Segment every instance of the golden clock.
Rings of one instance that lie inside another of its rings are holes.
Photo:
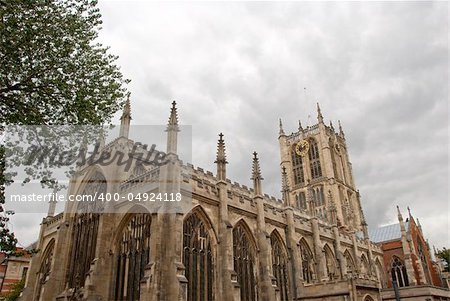
[[[301,140],[296,144],[295,149],[296,154],[303,157],[304,156],[308,153],[309,148],[309,144],[307,140]]]

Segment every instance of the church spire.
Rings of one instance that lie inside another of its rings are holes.
[[[320,107],[318,101],[317,103],[317,118],[319,123],[323,123],[323,115],[322,115]]]
[[[285,134],[284,130],[283,129],[282,119],[280,117],[279,122],[279,136],[284,136]]]
[[[258,156],[256,150],[253,154],[252,174],[253,185],[254,189],[255,195],[262,195],[261,179],[262,181],[263,179],[261,173]]]
[[[299,132],[303,131],[303,127],[300,119],[299,121],[299,127],[298,128]]]
[[[288,180],[288,178],[285,166],[282,166],[282,199],[285,205],[290,206],[291,206],[290,197],[290,190]]]
[[[179,132],[178,119],[177,110],[175,101],[173,101],[167,127],[166,129],[167,135],[167,154],[176,154],[177,152],[177,132]]]
[[[223,138],[224,135],[220,132],[219,137],[217,149],[217,154],[215,162],[213,162],[217,164],[217,177],[219,181],[225,181],[226,179],[226,164],[229,164],[226,160],[225,148],[225,144]]]
[[[130,94],[128,94],[127,98],[123,111],[121,118],[120,135],[118,136],[128,138],[129,136],[129,131],[131,119],[131,111],[130,98]]]

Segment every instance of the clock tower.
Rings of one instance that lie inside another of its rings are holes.
[[[336,223],[340,226],[350,231],[364,230],[365,222],[361,206],[359,193],[355,187],[345,136],[340,123],[338,131],[334,129],[333,124],[325,125],[319,105],[317,103],[317,124],[303,128],[300,121],[298,131],[286,136],[280,119],[279,141],[281,158],[281,167],[286,169],[289,186],[290,197],[286,200],[291,203],[286,205],[298,208],[308,214],[331,224]]]

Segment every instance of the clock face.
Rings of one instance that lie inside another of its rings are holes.
[[[296,154],[303,157],[304,156],[308,153],[309,148],[309,144],[307,140],[302,140],[296,144],[295,150]]]

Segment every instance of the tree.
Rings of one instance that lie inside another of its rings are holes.
[[[436,256],[440,258],[444,261],[445,269],[446,272],[450,272],[450,249],[448,249],[444,247],[442,250],[438,250],[436,254]]]
[[[4,301],[14,301],[18,300],[19,297],[24,288],[25,282],[25,278],[24,278],[19,281],[11,285],[11,289],[4,297]]]
[[[96,41],[101,23],[101,16],[97,7],[97,1],[79,0],[0,0],[0,112],[0,135],[5,126],[10,124],[29,125],[87,124],[96,125],[107,123],[115,112],[123,105],[124,97],[127,93],[126,84],[130,81],[124,78],[115,62],[118,57],[108,53],[108,49]],[[5,175],[5,146],[0,144],[0,215],[0,250],[10,251],[15,249],[16,240],[6,227],[7,217],[3,214],[4,194],[5,186],[13,180]]]

